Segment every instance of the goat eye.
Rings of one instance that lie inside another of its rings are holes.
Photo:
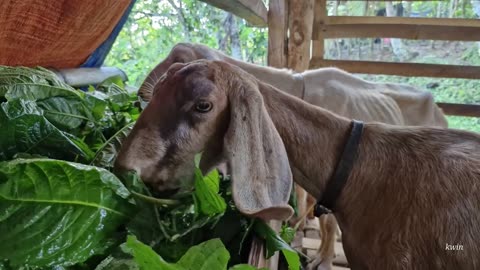
[[[201,113],[205,113],[210,111],[211,110],[213,106],[212,103],[205,101],[201,101],[197,103],[196,102],[195,109],[196,111]]]

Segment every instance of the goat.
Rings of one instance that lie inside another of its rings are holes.
[[[222,162],[227,162],[232,178],[232,193],[237,208],[244,214],[265,219],[286,220],[294,213],[288,202],[292,178],[316,198],[321,198],[351,129],[351,120],[300,100],[256,79],[240,69],[225,62],[200,60],[186,64],[173,64],[161,82],[157,83],[155,93],[124,143],[116,162],[116,167],[125,170],[136,170],[146,182],[160,190],[179,187],[193,172],[194,154],[203,151],[200,168],[205,172]],[[480,135],[465,131],[428,127],[403,127],[373,122],[366,123],[359,144],[356,161],[332,210],[341,229],[345,254],[352,269],[479,269],[480,263]]]
[[[175,63],[187,63],[198,59],[221,60],[237,66],[248,72],[260,80],[270,84],[285,92],[300,98],[309,103],[328,109],[336,114],[365,121],[375,121],[399,125],[418,125],[447,127],[447,122],[441,111],[436,105],[431,94],[405,85],[374,83],[362,80],[336,68],[327,68],[312,70],[299,74],[293,74],[291,71],[256,65],[233,59],[227,56],[221,52],[200,44],[180,43],[174,47],[168,56],[151,71],[137,93],[143,101],[149,101],[155,86],[159,80],[171,65]],[[317,257],[311,264],[310,269],[322,264],[323,269],[330,269],[335,254],[334,249],[336,222],[332,215],[325,215],[320,218],[320,223],[322,234],[322,244]],[[299,214],[300,218],[307,209],[311,208],[307,202],[314,202],[315,199],[307,195],[301,187],[297,186],[295,190],[297,194]],[[292,217],[291,223],[295,224],[302,221]],[[303,222],[300,227],[303,232]]]

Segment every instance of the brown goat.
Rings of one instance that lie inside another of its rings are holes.
[[[138,91],[138,95],[145,101],[149,102],[155,85],[173,63],[186,63],[200,59],[213,60],[220,60],[237,66],[246,71],[260,80],[276,87],[280,90],[300,98],[309,103],[329,110],[339,115],[364,121],[374,121],[398,125],[410,125],[447,127],[447,122],[441,111],[436,105],[431,94],[405,85],[368,82],[336,68],[324,68],[312,70],[297,74],[287,70],[257,65],[237,60],[226,55],[219,51],[200,44],[179,43],[171,51],[168,56],[151,71]],[[322,244],[318,255],[310,265],[310,269],[316,269],[317,264],[322,269],[331,269],[331,263],[335,255],[334,244],[336,237],[335,233],[337,225],[332,215],[322,215],[320,219],[320,229],[322,233]],[[300,220],[315,200],[311,195],[307,195],[304,189],[297,185],[295,189],[297,196],[299,215],[290,219],[291,225],[300,222],[299,231],[303,231],[304,222]]]
[[[292,177],[311,194],[320,198],[339,158],[351,126],[350,120],[302,101],[261,82],[242,70],[223,62],[198,61],[188,64],[173,64],[164,79],[156,85],[155,94],[126,140],[117,159],[116,167],[128,170],[136,170],[144,181],[160,190],[179,187],[192,170],[195,153],[203,151],[201,167],[206,172],[220,162],[228,161],[232,177],[232,191],[237,208],[245,214],[266,219],[286,219],[293,214],[288,202]],[[341,229],[345,253],[352,269],[480,269],[480,135],[465,131],[423,127],[401,127],[378,123],[366,123],[360,142],[357,159],[333,210]]]

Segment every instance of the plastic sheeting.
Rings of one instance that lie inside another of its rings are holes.
[[[71,68],[81,66],[96,49],[107,41],[122,17],[131,6],[132,0],[0,0],[0,64],[14,66],[40,66],[56,68]],[[95,64],[100,63],[96,60]]]

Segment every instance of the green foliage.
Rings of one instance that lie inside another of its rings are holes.
[[[212,239],[190,248],[175,264],[166,262],[162,257],[157,254],[148,246],[140,242],[133,236],[128,236],[124,251],[133,255],[133,261],[139,266],[138,269],[143,270],[157,269],[172,270],[226,270],[230,256],[228,251],[225,247],[220,239]],[[258,270],[254,267],[246,264],[238,264],[229,268],[229,270]]]
[[[155,198],[135,174],[120,175],[122,181],[109,172],[124,139],[128,134],[140,112],[133,104],[137,98],[125,90],[122,82],[115,78],[110,79],[95,87],[90,87],[88,92],[78,91],[56,80],[53,74],[43,69],[0,68],[10,75],[0,75],[0,86],[5,89],[0,107],[0,158],[5,161],[0,162],[0,229],[3,233],[0,238],[6,243],[0,247],[1,268],[46,269],[72,267],[76,269],[150,269],[157,267],[168,269],[196,269],[204,264],[205,269],[226,269],[230,265],[245,262],[242,252],[255,230],[253,220],[240,214],[234,206],[229,177],[221,177],[217,171],[213,171],[204,176],[198,168],[193,172],[195,177],[190,186],[185,186],[184,191],[170,198]],[[149,246],[130,241],[125,245],[120,245],[126,234],[130,234]],[[277,242],[284,241],[273,232],[263,229],[262,235]],[[298,264],[290,253],[284,251],[293,270]],[[137,251],[125,254],[121,247],[127,248],[129,242]],[[234,269],[248,269],[248,266],[238,266]],[[61,104],[71,102],[75,107]],[[148,261],[159,256],[164,259]],[[224,245],[231,251],[230,255]],[[12,80],[11,74],[16,74]]]
[[[227,13],[197,0],[169,1],[138,0],[135,5],[129,18],[116,40],[114,45],[106,60],[105,65],[119,67],[129,75],[129,84],[139,86],[143,81],[149,71],[166,57],[174,45],[180,42],[190,42],[201,43],[213,48],[219,48],[219,41],[227,35],[224,23]],[[234,23],[239,32],[242,58],[251,62],[265,63],[267,46],[267,29],[251,28],[241,19],[237,18]],[[228,44],[225,50],[226,54],[231,54],[231,48]]]
[[[11,266],[16,267],[24,265],[35,266],[67,266],[82,262],[95,254],[100,254],[118,241],[115,237],[115,232],[119,226],[125,222],[132,213],[133,206],[129,199],[130,193],[114,175],[103,169],[64,161],[44,159],[15,160],[0,163],[0,224],[1,236],[0,257],[10,261]]]
[[[84,143],[73,136],[69,136],[63,131],[59,129],[49,122],[45,116],[43,110],[39,108],[35,102],[19,99],[6,102],[0,104],[0,141],[0,160],[9,160],[16,154],[21,153],[36,154],[56,158],[60,158],[73,160],[76,155],[81,155],[84,159],[89,159],[93,154]]]
[[[277,234],[266,224],[263,222],[257,221],[254,226],[256,232],[262,237],[266,240],[267,254],[268,258],[272,256],[277,251],[281,251],[285,258],[288,264],[290,270],[295,270],[300,269],[300,261],[298,253],[291,247]]]
[[[225,212],[226,208],[226,204],[224,199],[220,196],[219,191],[220,186],[219,185],[220,180],[218,171],[214,170],[207,175],[208,176],[203,177],[201,170],[197,167],[195,170],[195,197],[197,198],[201,213],[208,215],[212,215],[219,214]]]

